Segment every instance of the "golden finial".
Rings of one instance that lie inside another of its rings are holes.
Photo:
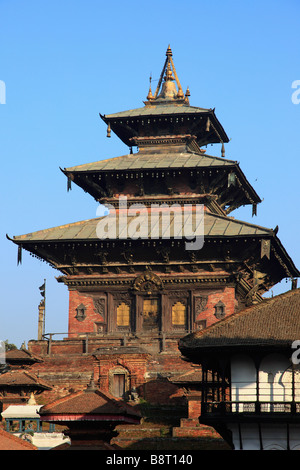
[[[151,91],[151,86],[150,84],[149,91],[147,97],[148,101],[149,100],[153,99],[152,90]]]
[[[151,86],[152,77],[150,73],[149,83],[150,82],[148,95],[147,96],[147,100],[149,100],[153,99],[153,96]]]
[[[183,102],[187,100],[187,97],[185,97],[180,83],[178,78],[172,57],[172,51],[170,45],[169,45],[166,52],[166,58],[155,92],[153,96],[151,96],[152,100],[156,100],[159,96],[160,99],[176,100],[177,99]],[[176,90],[176,86],[172,82],[176,81],[178,91]],[[162,85],[162,89],[160,95],[159,92]],[[164,78],[165,82],[162,84]]]
[[[188,105],[189,103],[189,101],[190,91],[188,86],[185,94],[185,101]]]
[[[172,51],[169,43],[167,50],[166,55],[167,56],[172,56],[172,54],[173,56]]]
[[[178,90],[177,97],[180,98],[184,98],[184,94],[183,93],[182,88],[179,88]]]
[[[167,67],[166,73],[164,79],[165,77],[165,81],[170,80],[174,80],[174,78],[172,74],[171,66],[170,62],[168,62]]]

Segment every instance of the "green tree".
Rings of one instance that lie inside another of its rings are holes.
[[[12,350],[17,349],[17,346],[15,344],[9,343],[8,344],[8,340],[5,340],[5,351],[9,351]]]

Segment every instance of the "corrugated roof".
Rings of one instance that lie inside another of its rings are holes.
[[[220,167],[236,165],[237,162],[230,160],[218,157],[194,153],[183,153],[160,153],[142,154],[144,153],[129,154],[113,158],[66,168],[65,171],[70,172],[101,171],[118,170],[131,171],[129,170],[144,169],[154,170],[157,168],[192,168],[222,166]]]

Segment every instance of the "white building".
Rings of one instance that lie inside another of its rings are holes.
[[[295,289],[252,306],[221,321],[206,329],[185,337],[180,342],[179,348],[184,356],[195,363],[201,364],[203,372],[201,414],[199,421],[214,427],[234,449],[245,450],[300,450],[300,289]]]
[[[30,400],[26,405],[11,405],[4,411],[0,414],[6,423],[6,431],[24,439],[36,446],[40,450],[48,450],[63,443],[70,442],[69,438],[66,438],[62,432],[55,432],[55,428],[53,424],[47,431],[43,430],[40,418],[39,411],[42,405],[33,404],[34,401]]]

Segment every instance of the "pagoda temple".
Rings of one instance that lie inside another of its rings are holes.
[[[238,162],[225,158],[225,144],[230,140],[213,110],[190,105],[190,90],[184,93],[174,65],[172,52],[169,45],[156,89],[150,88],[142,107],[112,114],[99,115],[107,127],[107,138],[114,132],[127,148],[126,155],[62,169],[69,189],[76,183],[110,213],[95,218],[13,237],[12,242],[18,245],[19,261],[23,250],[48,263],[59,272],[57,280],[65,285],[69,292],[69,324],[67,338],[56,340],[45,335],[36,341],[30,341],[28,349],[45,358],[50,352],[54,356],[91,354],[94,358],[94,376],[102,390],[123,397],[133,389],[145,394],[145,383],[162,378],[175,378],[185,372],[189,366],[181,361],[177,342],[186,334],[201,330],[246,307],[262,301],[262,295],[284,278],[296,279],[299,273],[274,230],[236,219],[229,214],[241,206],[250,205],[254,216],[261,200],[243,173]],[[197,245],[194,227],[198,208],[202,208],[200,220],[202,243]],[[220,156],[208,155],[206,147],[211,144],[217,147]],[[169,222],[164,224],[166,214]]]

